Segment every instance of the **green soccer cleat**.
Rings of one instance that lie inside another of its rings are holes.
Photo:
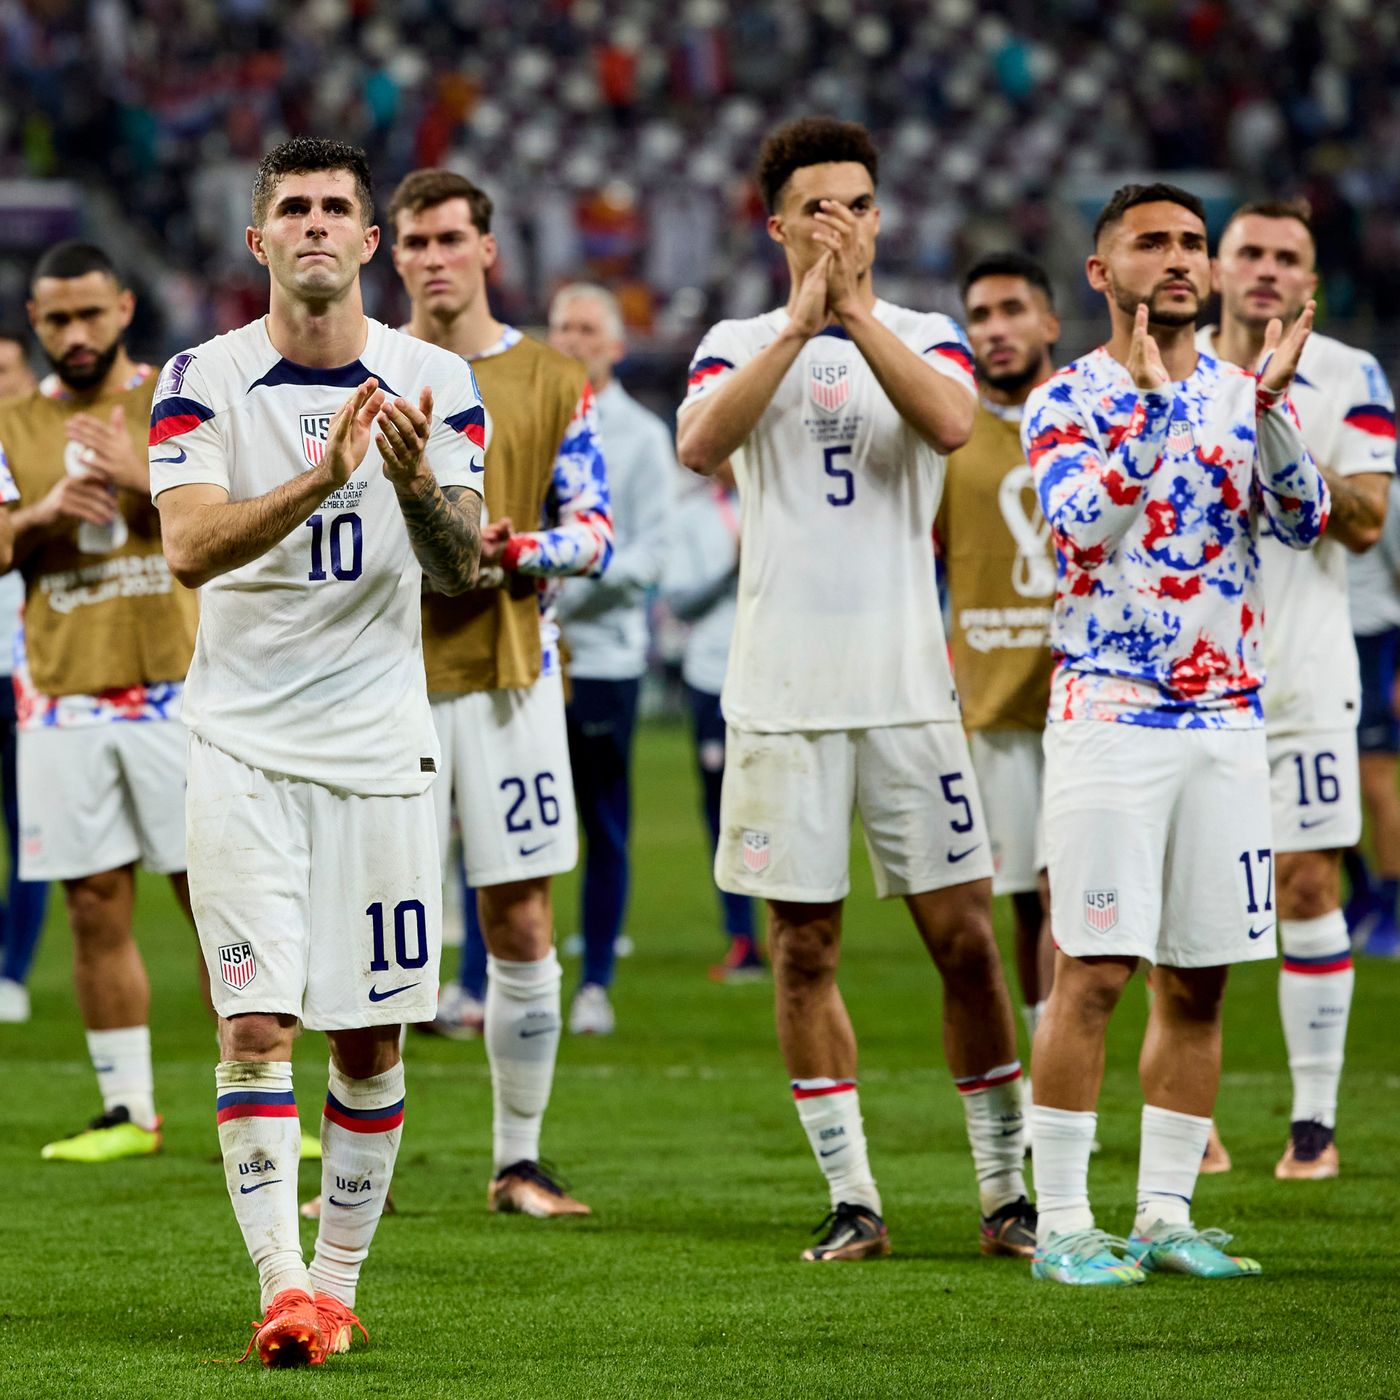
[[[41,1149],[42,1160],[87,1163],[111,1162],[125,1158],[152,1155],[160,1151],[162,1140],[159,1119],[154,1129],[145,1129],[132,1122],[126,1107],[117,1107],[94,1119],[89,1127],[72,1136],[49,1143]]]
[[[1032,1278],[1074,1285],[1103,1286],[1123,1286],[1146,1283],[1146,1273],[1130,1258],[1122,1258],[1114,1251],[1127,1252],[1128,1242],[1096,1228],[1053,1235],[1047,1243],[1037,1247],[1031,1266]]]
[[[1128,1254],[1143,1270],[1183,1274],[1205,1278],[1232,1278],[1256,1276],[1262,1272],[1260,1264],[1252,1259],[1228,1255],[1223,1250],[1233,1237],[1218,1229],[1198,1230],[1192,1226],[1168,1226],[1159,1222],[1145,1235],[1135,1233],[1128,1243]]]
[[[319,1136],[302,1128],[301,1134],[300,1161],[322,1161],[322,1149]]]

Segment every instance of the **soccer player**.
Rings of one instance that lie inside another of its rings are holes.
[[[0,916],[0,1023],[27,1022],[30,1013],[27,978],[44,920],[47,897],[47,883],[23,881],[19,874],[19,829],[16,760],[17,740],[15,695],[12,681],[13,661],[25,591],[22,575],[13,571],[0,579],[0,795],[3,799],[8,865],[8,883]],[[18,332],[0,328],[0,399],[31,393],[38,386],[27,362],[24,337]]]
[[[1392,483],[1385,525],[1375,549],[1349,559],[1348,580],[1351,620],[1360,665],[1361,699],[1357,733],[1361,793],[1377,865],[1373,878],[1359,849],[1347,853],[1344,861],[1353,887],[1346,911],[1350,927],[1367,955],[1391,958],[1400,955],[1400,927],[1396,927],[1400,903],[1400,732],[1396,709],[1397,681],[1400,677],[1400,485]]]
[[[555,620],[550,609],[541,615],[542,585],[569,575],[601,576],[613,551],[608,492],[591,391],[582,365],[492,317],[485,284],[496,255],[490,196],[452,171],[422,170],[405,177],[390,203],[394,262],[411,300],[410,334],[471,361],[487,404],[488,524],[483,530],[483,584],[463,599],[425,598],[424,627],[428,687],[446,765],[436,792],[439,833],[445,858],[454,796],[470,886],[477,890],[481,928],[488,953],[484,1035],[493,1084],[493,1176],[488,1189],[489,1209],[543,1217],[590,1213],[539,1164],[539,1146],[561,1031],[561,970],[554,947],[550,882],[577,863],[577,833]]]
[[[1225,1254],[1226,1236],[1194,1228],[1190,1210],[1219,1082],[1221,1008],[1229,964],[1271,958],[1275,943],[1268,767],[1260,711],[1262,594],[1256,542],[1266,522],[1281,542],[1300,550],[1315,544],[1326,523],[1329,493],[1300,436],[1287,393],[1314,315],[1309,305],[1281,339],[1277,321],[1266,333],[1267,364],[1260,375],[1197,352],[1194,323],[1211,282],[1203,206],[1195,196],[1169,184],[1119,188],[1099,214],[1086,274],[1109,308],[1111,338],[1032,391],[1021,429],[1043,511],[1054,532],[1060,577],[1051,631],[1056,660],[1047,730],[1044,820],[1057,962],[1051,994],[1034,1046],[1031,1126],[1040,1217],[1033,1276],[1071,1284],[1122,1285],[1143,1282],[1149,1269],[1228,1278],[1259,1272],[1258,1263]],[[1154,963],[1152,1004],[1139,1067],[1144,1097],[1136,1219],[1131,1242],[1096,1229],[1086,1189],[1108,1020],[1140,957]]]
[[[1290,1139],[1274,1174],[1280,1179],[1324,1179],[1339,1174],[1338,1151],[1334,1140],[1338,1092],[1354,981],[1349,934],[1341,900],[1342,852],[1359,842],[1362,821],[1357,734],[1362,689],[1348,606],[1347,557],[1370,549],[1380,539],[1395,462],[1394,398],[1375,357],[1316,332],[1307,338],[1291,393],[1306,444],[1329,484],[1332,505],[1325,536],[1312,551],[1298,552],[1266,533],[1259,544],[1265,604],[1265,685],[1262,693],[1271,772],[1281,968],[1278,995],[1293,1084]],[[1200,328],[1197,346],[1225,361],[1252,369],[1259,361],[1268,324],[1275,317],[1291,327],[1316,289],[1315,246],[1305,207],[1286,203],[1245,204],[1232,215],[1221,236],[1213,272],[1221,303],[1221,326]]]
[[[766,899],[779,1037],[801,1123],[829,1186],[832,1209],[807,1261],[851,1260],[889,1253],[881,1200],[869,1163],[856,1086],[856,1039],[836,982],[853,808],[860,811],[881,897],[902,896],[944,982],[944,1046],[965,1110],[981,1199],[981,1247],[985,1253],[1028,1253],[1035,1219],[1022,1184],[1022,1116],[1014,1021],[991,928],[989,846],[933,589],[933,526],[948,453],[968,440],[977,407],[971,359],[960,329],[947,317],[900,308],[876,298],[871,275],[880,218],[875,199],[878,156],[863,126],[810,116],[774,131],[763,145],[758,171],[771,238],[783,248],[791,283],[787,306],[750,320],[721,322],[705,336],[694,359],[677,435],[681,464],[708,476],[732,457],[743,511],[738,613],[723,700],[728,739],[716,876],[723,890]]]
[[[439,752],[423,681],[419,607],[423,580],[445,594],[469,588],[478,565],[484,412],[470,372],[460,361],[364,316],[359,273],[378,247],[368,167],[362,151],[338,142],[296,138],[263,157],[254,184],[248,247],[270,274],[269,316],[175,356],[164,368],[150,422],[150,471],[172,571],[204,596],[185,709],[190,738],[188,809],[191,893],[220,1019],[217,1114],[228,1192],[260,1281],[264,1314],[249,1345],[267,1366],[314,1364],[350,1346],[358,1279],[389,1189],[405,1111],[398,1021],[431,1017],[437,1001],[441,887],[432,796]],[[296,1188],[300,1138],[293,1099],[291,1053],[298,1022],[327,1032],[332,1057],[322,1127],[324,1209],[309,1270],[300,1249]]]
[[[580,819],[587,839],[582,898],[583,957],[580,984],[570,1007],[569,1028],[572,1034],[609,1034],[616,1023],[609,995],[630,880],[630,788],[633,739],[641,679],[647,667],[647,591],[657,583],[670,542],[669,531],[677,469],[671,432],[661,419],[630,396],[613,374],[627,350],[618,301],[604,288],[578,282],[564,286],[554,296],[550,311],[550,345],[584,364],[594,398],[607,473],[615,549],[603,579],[567,579],[558,593],[558,615],[569,657],[571,693],[566,712],[572,772]]]
[[[994,863],[992,893],[1011,895],[1016,927],[1016,958],[1028,1041],[1032,1039],[1049,987],[1054,958],[1043,891],[1044,862],[1040,815],[1043,768],[1042,746],[1051,670],[1048,630],[1055,589],[1054,552],[1020,441],[1021,410],[1032,389],[1053,374],[1052,350],[1060,331],[1048,275],[1037,261],[1019,252],[995,253],[976,262],[963,279],[965,318],[979,381],[980,399],[970,441],[950,455],[937,525],[950,607],[952,656]]]
[[[24,662],[17,674],[20,876],[31,881],[62,880],[74,946],[74,985],[103,1108],[87,1129],[43,1147],[46,1160],[100,1162],[155,1153],[161,1145],[150,1052],[148,980],[133,933],[136,862],[170,875],[179,902],[188,913],[184,805],[186,734],[179,720],[182,690],[195,636],[197,600],[173,581],[162,552],[160,521],[150,501],[144,442],[156,380],[154,367],[134,362],[124,344],[136,303],[103,250],[73,241],[55,246],[40,258],[31,278],[28,315],[52,371],[37,390],[0,408],[0,440],[22,500],[13,517],[16,562],[25,580]]]

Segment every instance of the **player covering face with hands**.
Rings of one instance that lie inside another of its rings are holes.
[[[875,297],[871,274],[880,215],[875,202],[876,154],[863,127],[810,117],[772,133],[759,160],[771,236],[784,250],[792,283],[787,306],[751,320],[721,322],[696,352],[677,434],[681,464],[709,476],[731,457],[743,509],[738,611],[723,700],[728,742],[715,877],[723,890],[766,898],[780,1042],[800,1120],[829,1187],[831,1210],[805,1260],[850,1261],[889,1252],[882,1202],[869,1162],[856,1085],[856,1037],[837,984],[852,809],[860,810],[880,895],[902,897],[945,983],[943,1045],[964,1104],[979,1188],[984,1253],[1028,1252],[1035,1223],[1021,1180],[1022,1122],[1013,1019],[990,921],[990,854],[935,599],[932,528],[949,451],[967,439],[976,404],[969,349],[958,327],[946,317],[896,307]]]
[[[248,245],[272,281],[269,316],[175,357],[164,369],[151,418],[151,474],[172,571],[204,593],[185,711],[191,737],[187,804],[192,901],[220,1019],[216,1111],[230,1200],[259,1275],[264,1315],[250,1345],[267,1365],[315,1364],[350,1345],[359,1272],[387,1197],[405,1112],[398,1023],[431,1018],[436,1004],[441,881],[430,792],[440,759],[424,684],[419,614],[422,585],[457,594],[472,585],[480,550],[483,409],[470,371],[456,358],[364,317],[358,275],[378,244],[364,154],[340,143],[297,139],[268,154],[258,171]],[[290,1054],[298,1023],[327,1032],[331,1056],[322,1131],[324,1209],[309,1269],[300,1250],[296,1193],[299,1147]]]

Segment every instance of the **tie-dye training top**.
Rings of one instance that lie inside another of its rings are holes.
[[[1169,728],[1251,728],[1261,723],[1263,605],[1257,540],[1267,519],[1272,535],[1294,549],[1310,548],[1325,528],[1329,504],[1328,488],[1304,445],[1291,402],[1262,390],[1254,374],[1201,353],[1190,377],[1147,392],[1137,390],[1126,368],[1100,347],[1061,370],[1031,394],[1021,428],[1039,499],[1056,543],[1058,581],[1050,636],[1056,660],[1049,720],[1095,719]]]

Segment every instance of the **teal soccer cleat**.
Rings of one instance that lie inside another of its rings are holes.
[[[1146,1283],[1146,1274],[1132,1258],[1119,1258],[1119,1253],[1129,1249],[1128,1242],[1098,1229],[1092,1228],[1053,1236],[1046,1244],[1037,1247],[1031,1267],[1032,1279],[1048,1280],[1071,1285],[1116,1286]]]
[[[1232,1278],[1256,1276],[1262,1272],[1260,1264],[1252,1259],[1228,1255],[1223,1250],[1233,1237],[1218,1229],[1199,1230],[1191,1226],[1168,1226],[1158,1222],[1147,1235],[1134,1234],[1127,1244],[1128,1255],[1144,1270],[1183,1274],[1205,1278]]]

